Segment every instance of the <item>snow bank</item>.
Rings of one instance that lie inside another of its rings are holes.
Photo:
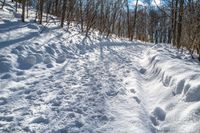
[[[165,44],[161,44],[163,45],[157,45],[153,47],[149,50],[147,50],[144,56],[144,60],[142,62],[149,70],[150,75],[155,76],[162,82],[164,86],[172,88],[172,94],[177,95],[181,94],[182,98],[187,102],[189,102],[200,101],[200,82],[199,84],[200,78],[200,71],[199,64],[196,62],[192,62],[192,60],[190,56],[186,54],[182,54],[178,53],[175,49],[169,48],[169,46],[165,46]],[[184,62],[182,61],[185,60]]]
[[[7,48],[0,49],[0,53],[5,53],[5,55],[0,55],[0,74],[5,73],[16,71],[17,72],[21,70],[28,70],[39,66],[46,65],[47,68],[51,68],[55,66],[57,65],[55,64],[60,64],[64,63],[67,59],[71,59],[78,58],[87,52],[87,51],[91,51],[95,46],[90,42],[99,42],[97,41],[99,40],[94,40],[94,38],[92,38],[93,40],[86,38],[84,39],[84,37],[84,35],[78,34],[75,32],[72,39],[78,37],[79,39],[75,41],[72,41],[75,43],[70,43],[71,41],[63,43],[62,40],[58,41],[55,42],[56,38],[56,34],[52,33],[52,41],[49,41],[49,38],[45,38],[46,34],[40,36],[42,37],[36,40],[32,40],[32,42],[26,41],[22,43],[17,44],[9,46],[9,44]],[[5,40],[2,44],[0,41],[0,46],[5,42]],[[84,45],[82,41],[83,38],[84,40],[84,41]],[[48,41],[48,42],[45,44],[42,43],[45,42]],[[60,30],[61,33],[65,31]],[[26,28],[28,27],[23,27]]]
[[[149,109],[152,110],[150,118],[153,124],[158,127],[160,132],[181,132],[179,131],[195,133],[200,131],[200,127],[198,126],[200,121],[199,113],[200,107],[199,105],[200,101],[200,71],[199,62],[191,58],[191,56],[185,50],[182,54],[176,49],[171,48],[171,46],[166,44],[159,44],[149,48],[143,52],[143,59],[140,61],[142,68],[146,69],[144,74],[144,78],[146,81],[146,85],[145,85],[149,103]]]

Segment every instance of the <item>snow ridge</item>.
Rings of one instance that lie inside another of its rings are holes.
[[[193,60],[189,54],[185,53],[181,54],[175,49],[170,48],[169,45],[162,44],[162,45],[158,44],[148,49],[143,52],[143,59],[139,61],[142,66],[146,70],[143,77],[145,81],[145,88],[151,87],[153,89],[145,89],[145,91],[147,96],[148,104],[147,106],[148,110],[152,110],[152,115],[159,114],[155,117],[151,116],[151,120],[157,128],[159,132],[186,132],[195,133],[200,131],[200,128],[196,126],[198,125],[200,120],[199,113],[200,105],[199,107],[200,99],[200,83],[199,85],[200,78],[199,74],[200,70],[199,67],[199,63]]]

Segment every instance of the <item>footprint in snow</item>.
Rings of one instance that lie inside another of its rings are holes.
[[[29,89],[25,89],[24,92],[24,94],[29,94],[34,91],[36,90]]]
[[[15,74],[18,76],[20,76],[25,75],[25,71],[19,71]]]
[[[128,77],[128,73],[124,72],[123,75],[124,77]]]
[[[48,119],[41,116],[39,117],[38,117],[32,120],[31,123],[35,123],[40,124],[38,123],[48,124],[49,122],[49,120]]]
[[[59,129],[54,130],[51,132],[56,133],[66,133],[71,132],[76,133],[81,132],[76,129],[79,129],[84,126],[84,123],[80,121],[76,120],[70,123],[66,126]]]
[[[130,89],[131,94],[132,93],[136,93],[135,89]]]
[[[25,97],[25,99],[32,100],[36,100],[37,98],[36,99],[35,95],[29,95]]]
[[[157,126],[158,124],[159,126],[159,121],[164,121],[166,116],[166,112],[161,108],[160,107],[156,107],[151,113],[150,120],[152,121],[153,125]]]
[[[130,70],[126,70],[126,73],[130,73]]]
[[[60,100],[54,99],[49,102],[53,105],[51,106],[60,106],[62,102]]]
[[[135,96],[132,98],[135,99],[135,100],[139,105],[141,101],[137,96]]]
[[[144,74],[146,71],[146,69],[142,68],[138,71],[142,74]]]
[[[115,96],[120,92],[118,91],[111,90],[107,92],[106,91],[107,96]]]
[[[12,116],[0,116],[0,121],[10,122],[13,121],[14,117]]]
[[[3,79],[8,79],[12,78],[12,75],[9,73],[5,74],[0,78]]]
[[[153,117],[151,114],[150,119],[154,126],[158,126],[159,124],[159,123],[154,116]]]
[[[5,105],[7,103],[7,99],[3,97],[0,97],[0,105]]]
[[[152,112],[151,114],[157,119],[161,121],[164,121],[166,116],[166,112],[161,108],[160,107],[156,107]]]

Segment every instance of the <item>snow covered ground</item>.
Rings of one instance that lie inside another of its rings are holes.
[[[75,24],[70,27],[69,31],[59,28],[59,26],[51,21],[44,26],[40,26],[30,21],[22,24],[11,6],[5,6],[4,10],[0,10],[0,117],[0,132],[65,133],[77,133],[81,132],[88,133],[200,133],[200,69],[198,61],[193,60],[187,52],[181,53],[177,50],[166,44],[149,44],[137,41],[131,42],[119,38],[102,39],[96,31],[91,32],[90,38],[84,38],[84,34],[80,33],[79,29]]]

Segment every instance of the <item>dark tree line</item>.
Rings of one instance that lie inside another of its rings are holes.
[[[200,0],[161,0],[161,4],[158,5],[155,0],[153,0],[156,3],[153,7],[151,4],[152,0],[147,0],[143,0],[144,4],[142,5],[139,4],[139,0],[135,0],[134,4],[130,4],[127,0],[35,0],[36,4],[36,15],[35,20],[42,24],[46,15],[46,21],[48,21],[48,15],[52,15],[57,16],[60,20],[60,26],[62,27],[67,26],[67,29],[72,22],[80,26],[82,32],[85,32],[86,37],[89,36],[88,32],[92,29],[95,29],[99,31],[101,35],[108,37],[112,34],[114,34],[120,37],[125,37],[131,40],[136,39],[156,43],[171,43],[179,49],[188,49],[192,55],[196,52],[199,56],[200,61]],[[28,6],[32,3],[28,0],[15,0],[16,4],[22,4],[22,21],[25,22],[25,14],[29,15],[28,14]],[[5,2],[3,0],[2,9]],[[25,8],[27,9],[26,14],[25,12]]]

